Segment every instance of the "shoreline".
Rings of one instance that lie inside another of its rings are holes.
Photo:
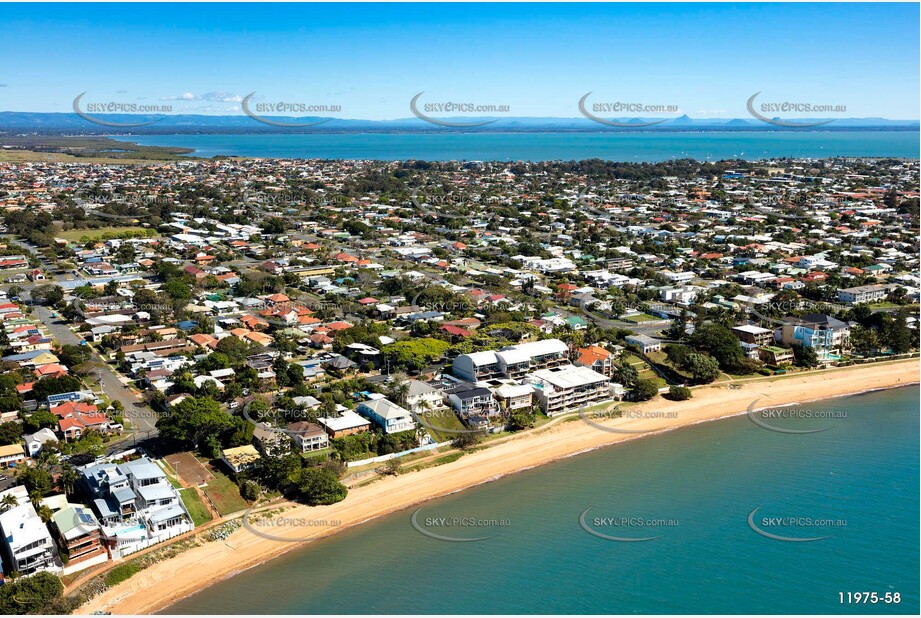
[[[284,513],[290,519],[323,519],[340,522],[336,528],[311,529],[312,534],[305,539],[303,527],[272,531],[273,535],[292,538],[292,542],[274,541],[257,535],[241,527],[224,542],[216,541],[190,550],[148,568],[88,601],[75,612],[81,615],[103,610],[117,614],[144,614],[159,611],[216,582],[234,576],[309,543],[421,503],[455,493],[555,461],[562,460],[622,442],[746,414],[754,399],[764,401],[760,408],[796,405],[919,384],[919,358],[825,370],[800,376],[754,380],[740,384],[737,390],[718,385],[694,388],[694,398],[679,403],[661,399],[641,404],[630,410],[649,412],[677,412],[677,417],[624,418],[603,422],[609,426],[642,433],[616,433],[603,431],[579,420],[560,422],[548,428],[511,436],[504,442],[467,454],[453,462],[398,476],[384,478],[363,487],[351,489],[347,498],[337,504],[317,507],[297,506]]]

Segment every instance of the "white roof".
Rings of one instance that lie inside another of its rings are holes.
[[[506,365],[521,363],[530,361],[532,355],[527,352],[527,351],[515,349],[509,349],[496,352],[496,356],[503,360]]]
[[[15,553],[23,547],[46,540],[50,543],[51,539],[49,531],[38,515],[30,501],[10,509],[0,515],[0,527],[3,531],[7,545]]]
[[[392,402],[383,398],[363,402],[361,406],[369,409],[375,412],[380,417],[384,419],[398,419],[411,417],[411,413],[407,410]]]
[[[514,345],[507,348],[502,352],[513,350],[525,353],[531,357],[557,353],[568,353],[568,347],[565,343],[558,339],[543,340]]]
[[[505,384],[496,389],[496,392],[500,397],[509,398],[533,394],[533,387],[529,385],[517,385]]]
[[[475,366],[479,366],[493,364],[497,362],[496,352],[491,351],[483,351],[471,353],[466,355]]]
[[[340,431],[369,425],[369,421],[353,411],[347,410],[339,417],[321,417],[317,419],[319,423],[335,431]]]
[[[542,381],[550,384],[561,389],[565,389],[577,387],[601,381],[606,382],[610,380],[604,375],[594,371],[587,367],[577,366],[570,366],[563,369],[546,369],[537,371],[529,375]]]
[[[772,331],[768,329],[754,325],[742,325],[733,327],[733,330],[736,330],[752,334],[760,334],[771,333]]]

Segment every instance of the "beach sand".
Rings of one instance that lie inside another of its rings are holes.
[[[673,403],[658,397],[631,410],[666,413],[661,415],[603,421],[608,426],[647,433],[629,434],[607,432],[580,420],[560,422],[544,430],[535,430],[467,455],[451,463],[378,481],[352,490],[344,501],[331,506],[313,507],[299,506],[284,512],[284,518],[338,521],[337,527],[274,527],[265,530],[273,535],[301,540],[320,538],[392,512],[510,474],[593,449],[658,432],[745,413],[756,399],[755,409],[825,399],[879,389],[918,384],[921,365],[917,359],[905,361],[832,369],[806,375],[745,381],[736,390],[723,386],[695,388],[693,400]],[[87,602],[75,613],[86,614],[100,610],[120,614],[144,614],[154,612],[217,581],[233,575],[287,551],[303,548],[310,542],[271,541],[242,528],[233,533],[226,542],[214,541],[152,566]]]

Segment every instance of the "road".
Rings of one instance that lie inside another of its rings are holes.
[[[148,438],[156,437],[156,416],[143,400],[125,386],[117,374],[95,351],[91,351],[91,360],[99,365],[100,369],[97,373],[101,389],[110,399],[120,401],[124,408],[124,416],[141,436]],[[53,318],[52,312],[49,308],[35,304],[33,308],[33,316],[43,323],[53,338],[57,339],[62,345],[80,345],[82,339],[67,327],[66,321]],[[127,437],[119,442],[128,441]]]

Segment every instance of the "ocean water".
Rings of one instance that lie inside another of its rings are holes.
[[[917,386],[808,404],[799,408],[834,413],[842,419],[770,421],[776,425],[829,429],[825,432],[793,435],[765,430],[744,416],[695,426],[606,448],[517,474],[423,505],[416,522],[423,531],[453,538],[490,537],[480,541],[452,542],[434,539],[415,530],[410,519],[418,507],[382,518],[310,545],[210,587],[168,608],[164,613],[192,614],[297,613],[310,614],[547,613],[670,613],[919,614],[919,391]],[[841,605],[840,592],[901,593],[900,604]],[[787,517],[829,520],[833,525],[776,527],[761,517]],[[794,538],[829,537],[819,541],[787,542],[761,536],[748,526],[749,513],[760,506],[754,525],[773,534]],[[658,539],[640,542],[613,541],[590,534],[579,523],[585,508],[587,528],[611,536]],[[643,518],[643,525],[609,526],[596,518]],[[440,517],[473,519],[475,525],[437,526]]]
[[[465,160],[529,161],[599,159],[632,162],[655,162],[678,158],[713,160],[736,158],[754,160],[779,157],[822,158],[838,156],[919,158],[919,133],[915,131],[856,131],[790,131],[583,133],[463,133],[277,134],[231,134],[124,136],[115,138],[147,145],[193,148],[197,156],[235,155],[248,157],[400,160],[410,159],[439,161]]]

